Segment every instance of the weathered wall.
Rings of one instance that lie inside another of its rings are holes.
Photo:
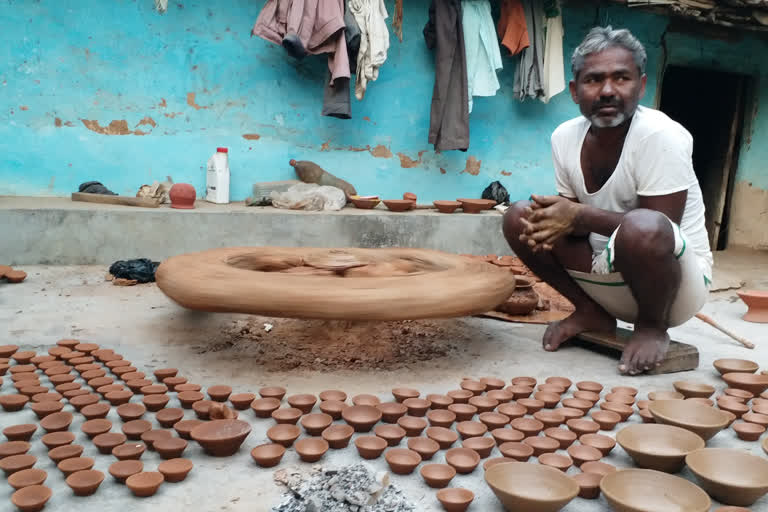
[[[66,195],[85,180],[97,179],[121,194],[134,194],[140,185],[169,175],[204,189],[204,163],[217,146],[229,146],[232,177],[231,196],[236,201],[247,197],[252,182],[291,178],[290,158],[310,159],[355,184],[360,192],[398,198],[406,190],[415,192],[425,201],[478,194],[496,178],[507,186],[513,199],[527,197],[532,191],[553,191],[549,136],[558,123],[578,114],[568,95],[563,93],[547,104],[512,100],[513,60],[505,57],[499,96],[476,99],[472,116],[470,151],[436,154],[427,141],[430,102],[434,76],[432,55],[425,47],[421,31],[427,18],[428,0],[406,1],[403,44],[392,35],[389,59],[363,102],[353,101],[353,120],[320,117],[324,58],[291,61],[281,48],[248,35],[264,1],[232,0],[215,4],[199,0],[172,1],[165,16],[153,11],[153,0],[76,1],[6,0],[0,8],[5,44],[0,51],[0,195]],[[568,56],[590,26],[598,23],[629,27],[647,44],[649,56],[649,91],[643,103],[653,105],[663,55],[661,44],[668,19],[622,8],[573,5],[565,8],[565,51]],[[670,58],[743,67],[757,74],[767,70],[765,44],[747,36],[736,46],[665,34]],[[768,147],[756,142],[768,132],[768,114],[758,108],[751,128],[752,144],[745,144],[738,179],[768,190],[768,175],[761,163],[768,157]],[[751,244],[751,232],[736,227],[733,239]],[[482,162],[478,170],[466,162],[471,156]],[[391,12],[394,0],[386,0]]]

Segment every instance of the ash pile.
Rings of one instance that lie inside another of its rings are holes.
[[[281,470],[275,473],[275,480],[288,488],[281,503],[272,508],[272,512],[414,512],[415,507],[396,486],[390,484],[389,474],[385,472],[375,472],[365,464],[360,463],[341,469],[315,468],[312,474],[306,475],[297,470]]]

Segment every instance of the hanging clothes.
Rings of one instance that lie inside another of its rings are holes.
[[[499,46],[496,40],[496,31],[491,13],[491,8],[489,0],[462,0],[462,18],[467,68],[468,92],[468,112],[472,113],[473,101],[473,96],[494,96],[500,87],[497,72],[503,68]]]
[[[423,31],[427,47],[435,50],[435,80],[431,105],[429,137],[429,143],[434,144],[436,150],[467,150],[469,145],[469,124],[467,72],[460,0],[432,0],[429,9],[429,20]]]
[[[360,47],[357,59],[355,89],[355,95],[358,100],[363,100],[368,82],[378,79],[379,69],[386,60],[389,47],[389,34],[386,22],[388,14],[383,0],[349,0],[348,6],[349,10],[354,16],[360,31]]]
[[[542,99],[546,103],[554,96],[565,90],[564,60],[563,53],[563,31],[562,16],[559,11],[555,17],[548,17],[546,21],[546,39],[544,57],[543,89],[544,93]]]
[[[342,77],[332,81],[330,69],[326,73],[323,101],[323,106],[321,115],[345,119],[351,119],[350,80]],[[361,36],[360,31],[354,16],[349,9],[346,9],[344,15],[346,48],[350,64],[351,72],[354,73],[359,49]]]
[[[544,34],[546,21],[542,2],[538,0],[522,0],[529,37],[530,45],[522,51],[515,75],[513,91],[515,96],[521,101],[528,97],[536,99],[544,95],[543,85],[544,51]]]
[[[501,12],[497,28],[498,33],[501,37],[501,44],[507,48],[513,56],[530,46],[529,37],[523,5],[520,0],[502,0],[501,7]]]

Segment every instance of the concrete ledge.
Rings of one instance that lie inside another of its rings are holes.
[[[361,210],[346,208],[339,212],[304,212],[245,206],[241,203],[228,205],[215,205],[199,201],[195,210],[178,210],[165,206],[158,208],[143,208],[73,202],[66,198],[0,197],[0,263],[12,265],[50,264],[58,265],[110,264],[116,260],[143,257],[159,260],[178,254],[228,246],[248,246],[383,247],[420,247],[455,253],[486,254],[490,253],[509,254],[510,250],[501,232],[501,214],[494,210],[475,215],[458,213],[447,215],[431,210],[419,210],[403,213],[392,213],[386,210]]]

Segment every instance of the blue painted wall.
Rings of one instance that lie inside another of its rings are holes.
[[[85,180],[100,180],[118,193],[133,195],[140,185],[172,175],[176,182],[186,181],[203,191],[205,162],[218,146],[229,146],[233,201],[249,196],[252,182],[293,178],[289,158],[310,159],[356,185],[360,193],[396,197],[410,190],[426,201],[478,194],[494,179],[503,182],[514,199],[554,189],[548,136],[559,123],[579,113],[566,92],[546,104],[535,101],[519,102],[511,99],[514,60],[505,57],[499,96],[475,99],[469,151],[437,154],[427,142],[430,103],[434,77],[432,54],[426,49],[421,32],[427,18],[428,0],[405,1],[403,44],[393,36],[388,60],[362,102],[353,99],[353,120],[340,120],[320,116],[325,59],[317,56],[296,63],[280,48],[249,34],[264,1],[238,0],[217,3],[199,0],[172,0],[165,16],[155,12],[152,0],[36,0],[4,0],[0,9],[5,43],[0,50],[0,195],[67,195]],[[644,104],[653,105],[662,58],[661,43],[669,19],[619,7],[574,6],[564,8],[566,57],[592,25],[609,23],[630,28],[648,45],[650,82]],[[666,34],[669,61],[715,63],[764,76],[768,69],[766,44],[748,35],[737,46]],[[755,143],[768,133],[768,113],[759,108],[751,126],[751,144],[745,146],[738,175],[768,189],[768,173],[762,163],[768,159],[768,145]],[[483,162],[478,176],[463,171],[470,155]],[[379,159],[363,148],[385,145],[394,156]],[[400,166],[406,158],[418,162],[415,167]],[[760,100],[766,105],[768,89],[763,89]],[[386,0],[392,13],[394,0]]]

